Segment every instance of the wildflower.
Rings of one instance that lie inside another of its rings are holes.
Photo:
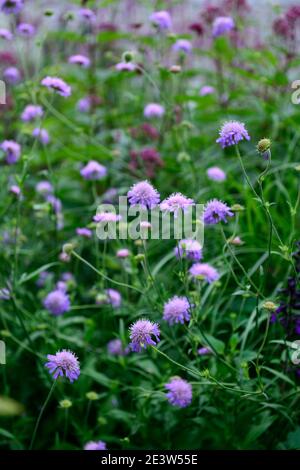
[[[278,306],[274,302],[270,301],[265,301],[262,306],[265,309],[271,312],[275,312],[273,311],[277,310]]]
[[[17,27],[17,31],[21,36],[26,37],[28,38],[33,36],[35,34],[36,30],[34,26],[30,24],[26,23],[20,23]]]
[[[116,254],[117,257],[120,258],[126,258],[130,255],[130,251],[128,249],[124,248],[123,249],[119,249]]]
[[[128,349],[126,347],[124,350],[122,343],[123,342],[119,339],[114,339],[110,341],[109,341],[107,345],[107,350],[110,355],[121,356],[125,355],[128,353]]]
[[[91,9],[87,8],[80,8],[79,10],[79,14],[81,18],[87,21],[91,22],[95,20],[96,16],[94,12]]]
[[[0,4],[1,8],[1,11],[6,14],[18,14],[22,9],[24,5],[24,0],[1,0]]]
[[[190,321],[190,309],[191,307],[187,298],[183,297],[174,296],[173,298],[169,299],[167,303],[164,304],[163,315],[163,319],[167,321],[171,326],[175,323],[182,323]]]
[[[227,217],[233,217],[234,214],[227,205],[221,201],[215,199],[210,201],[206,204],[206,205],[204,209],[203,219],[205,224],[208,225],[213,225],[218,223],[222,221],[226,223],[227,221]]]
[[[0,28],[0,38],[6,40],[8,40],[9,41],[13,39],[13,35],[12,34],[9,30],[2,28]]]
[[[78,101],[76,106],[78,111],[83,112],[89,112],[91,108],[91,101],[90,97],[84,97]]]
[[[16,185],[12,185],[9,190],[11,190],[9,191],[18,197],[21,195],[21,191],[20,187]]]
[[[65,82],[61,79],[57,77],[52,77],[48,76],[43,79],[42,78],[41,84],[49,89],[53,90],[60,95],[64,97],[69,97],[71,94],[71,87]]]
[[[44,195],[48,195],[52,193],[53,191],[53,187],[51,183],[45,180],[41,181],[36,185],[36,191],[41,194]]]
[[[32,136],[38,139],[43,145],[47,145],[50,141],[50,138],[47,130],[42,128],[35,128],[32,133]]]
[[[200,244],[197,240],[189,239],[184,239],[179,241],[178,245],[179,246],[175,248],[175,255],[179,258],[184,258],[195,261],[199,261],[202,257],[202,248]]]
[[[186,211],[192,206],[195,205],[193,199],[188,198],[183,195],[180,193],[174,193],[160,203],[160,209],[167,212],[174,213],[174,216],[177,217],[179,210]]]
[[[171,67],[170,65],[169,71],[174,74],[180,73],[182,69],[183,68],[179,65],[172,65]]]
[[[106,296],[107,296],[106,300],[112,307],[117,308],[121,306],[122,300],[121,294],[116,290],[110,288],[105,290]]]
[[[233,18],[229,17],[216,17],[213,23],[212,29],[212,33],[213,37],[218,37],[224,35],[228,33],[234,29],[235,25]]]
[[[67,409],[71,407],[72,407],[72,403],[71,401],[67,399],[64,399],[59,402],[59,404],[60,408]]]
[[[66,312],[70,310],[70,300],[68,295],[64,292],[62,290],[56,289],[48,294],[44,300],[44,305],[47,310],[52,314],[56,316],[61,315]]]
[[[90,160],[87,165],[80,170],[81,175],[87,180],[97,180],[101,179],[105,177],[107,173],[107,169],[102,165],[97,162],[98,161]]]
[[[86,228],[82,227],[84,228],[76,228],[76,233],[79,237],[80,236],[87,238],[91,238],[92,236],[92,231],[90,229]]]
[[[102,450],[106,450],[107,448],[106,443],[102,441],[96,441],[98,442],[91,441],[84,445],[84,450],[97,451]]]
[[[194,32],[199,36],[202,36],[204,32],[204,27],[202,23],[198,22],[195,22],[189,25],[189,29]]]
[[[205,86],[203,86],[200,90],[199,94],[201,95],[199,96],[205,96],[210,95],[215,93],[215,88],[211,86],[207,85]]]
[[[207,170],[207,175],[210,180],[217,182],[222,182],[226,180],[226,174],[221,168],[217,167],[212,167]]]
[[[52,374],[54,379],[56,379],[60,376],[62,377],[64,376],[69,379],[71,383],[78,379],[80,372],[80,365],[78,359],[74,353],[68,350],[58,351],[55,355],[47,355],[48,362],[44,365],[49,369],[50,374]]]
[[[223,148],[238,144],[241,141],[245,139],[249,141],[250,137],[246,129],[244,124],[237,121],[229,121],[225,122],[220,131],[220,137],[215,141],[220,144],[222,148]]]
[[[126,72],[131,72],[136,70],[136,66],[134,63],[130,62],[120,62],[116,64],[115,67],[117,71]]]
[[[119,215],[112,212],[100,212],[93,217],[94,222],[99,223],[112,223],[120,221],[122,217]]]
[[[131,206],[139,205],[145,209],[151,209],[158,205],[160,200],[160,196],[157,190],[147,181],[143,181],[133,185],[127,194],[128,199]]]
[[[238,236],[231,238],[228,240],[228,244],[229,243],[236,246],[240,246],[244,244],[244,243],[240,237]]]
[[[265,160],[268,160],[271,156],[271,150],[270,152],[271,144],[271,140],[266,138],[264,138],[259,141],[257,145],[257,150]]]
[[[6,140],[1,143],[0,148],[4,151],[6,158],[6,162],[10,165],[15,163],[19,160],[21,152],[21,148],[19,144],[17,142],[10,140]]]
[[[173,46],[173,50],[177,52],[181,52],[187,54],[191,52],[192,50],[192,46],[191,42],[185,39],[178,39]]]
[[[158,324],[152,322],[146,319],[138,320],[130,326],[130,337],[131,341],[130,346],[133,352],[140,352],[143,348],[145,349],[149,345],[155,346],[159,340],[160,332]],[[154,341],[153,336],[155,339]]]
[[[198,354],[201,356],[209,355],[212,354],[212,350],[208,347],[203,347],[198,349]]]
[[[9,289],[5,288],[0,288],[0,300],[10,300],[11,296]]]
[[[39,287],[44,287],[48,279],[51,279],[53,275],[48,271],[43,271],[39,273],[38,278],[36,282],[36,285]]]
[[[35,119],[43,116],[43,110],[41,106],[35,105],[27,105],[23,111],[21,115],[21,117],[22,121],[27,122],[33,121]]]
[[[218,280],[220,276],[217,270],[210,265],[206,263],[194,263],[189,270],[189,272],[193,278],[200,280],[205,280],[210,284]]]
[[[91,62],[89,58],[85,56],[78,54],[79,55],[74,55],[69,57],[68,62],[71,64],[75,64],[79,65],[83,68],[87,68],[89,67]]]
[[[187,407],[191,403],[192,399],[192,386],[185,380],[179,377],[173,377],[164,387],[169,391],[166,395],[168,400],[171,405],[176,406],[183,408]]]
[[[144,116],[147,118],[159,118],[163,116],[165,112],[165,111],[164,107],[157,103],[150,103],[146,105],[144,109]]]
[[[19,82],[21,78],[21,75],[19,71],[16,67],[7,67],[3,72],[3,76],[7,82],[8,83],[12,85],[13,85]]]
[[[47,194],[46,200],[50,205],[55,213],[57,214],[61,213],[62,209],[62,207],[61,200],[54,196],[55,195],[50,194],[48,196]]]
[[[86,393],[86,398],[91,401],[95,401],[99,399],[99,395],[95,392],[93,391],[91,391]]]
[[[171,29],[172,25],[171,17],[169,13],[166,11],[161,11],[153,12],[150,16],[150,21],[157,27],[162,30],[166,30]]]

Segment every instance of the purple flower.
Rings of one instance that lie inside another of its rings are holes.
[[[36,138],[44,145],[46,145],[50,142],[50,138],[47,130],[42,128],[35,128],[32,133],[32,136]]]
[[[8,40],[9,41],[13,39],[13,35],[12,34],[9,30],[2,28],[0,28],[0,38],[6,40]]]
[[[21,191],[20,187],[16,185],[12,185],[9,190],[10,190],[10,192],[14,194],[18,197],[21,195]]]
[[[110,341],[109,341],[107,345],[107,350],[110,355],[117,356],[123,356],[127,354],[128,353],[128,349],[126,347],[124,350],[122,343],[123,342],[119,339],[114,339]]]
[[[41,106],[35,105],[27,105],[23,111],[21,115],[21,117],[22,121],[27,122],[33,121],[35,119],[43,116],[43,110]]]
[[[169,13],[166,11],[161,11],[153,12],[150,16],[149,20],[156,26],[160,29],[162,30],[166,30],[171,29],[172,25],[171,17]]]
[[[130,62],[120,62],[115,65],[115,69],[118,71],[125,72],[131,72],[136,70],[136,66],[134,63]]]
[[[179,377],[174,377],[164,386],[169,391],[166,395],[168,400],[171,405],[176,406],[183,408],[187,407],[191,403],[192,399],[192,386],[188,382],[183,379]]]
[[[229,17],[218,17],[214,20],[212,28],[212,33],[213,37],[218,37],[222,35],[224,35],[228,33],[234,29],[235,25],[233,18]]]
[[[90,22],[94,21],[96,17],[94,12],[91,9],[87,8],[82,8],[80,9],[79,10],[79,14],[81,18],[85,20]]]
[[[222,182],[226,180],[226,174],[221,168],[217,167],[212,167],[207,170],[207,175],[210,180],[218,182]]]
[[[53,187],[49,181],[43,180],[44,181],[40,181],[36,186],[36,191],[41,194],[44,195],[48,195],[52,193],[53,191]]]
[[[174,296],[174,297],[170,299],[164,304],[163,315],[163,319],[167,321],[171,326],[175,323],[179,323],[183,324],[185,321],[189,323],[190,317],[190,309],[191,307],[187,298],[183,297]]]
[[[6,158],[6,162],[10,165],[15,163],[19,160],[21,152],[21,148],[19,144],[17,142],[10,140],[6,140],[1,143],[0,148],[4,151]]]
[[[52,314],[56,316],[61,315],[66,312],[70,310],[70,300],[68,295],[61,290],[60,289],[56,289],[48,294],[44,300],[43,304],[46,309]]]
[[[102,165],[97,162],[98,161],[90,160],[87,165],[80,170],[80,174],[87,180],[97,180],[102,179],[106,176],[107,172],[107,169]]]
[[[94,222],[99,223],[111,223],[117,222],[121,220],[121,216],[112,212],[100,212],[93,217]]]
[[[52,377],[56,380],[59,376],[63,377],[64,376],[69,379],[71,383],[78,379],[80,372],[80,364],[76,356],[73,352],[64,349],[64,350],[58,352],[54,355],[47,355],[48,362],[44,366],[49,369],[50,374],[54,376]]]
[[[144,116],[147,118],[154,118],[158,117],[159,118],[163,116],[165,112],[165,111],[164,107],[159,104],[155,103],[150,103],[146,105],[144,109]]]
[[[179,241],[178,247],[175,248],[175,255],[179,258],[185,258],[194,261],[198,261],[202,259],[202,248],[200,244],[197,240],[189,239],[184,239]]]
[[[84,450],[93,451],[106,450],[107,448],[106,443],[100,440],[100,441],[95,442],[93,441],[88,442],[84,447]]]
[[[57,214],[61,213],[62,209],[62,205],[60,199],[51,194],[46,197],[47,202],[51,205],[51,206],[54,212]]]
[[[130,255],[130,251],[128,249],[124,248],[123,249],[119,249],[116,254],[118,258],[126,258]]]
[[[133,352],[141,352],[143,348],[145,349],[149,345],[155,346],[159,340],[160,332],[158,324],[157,324],[145,319],[138,320],[130,326],[130,337],[131,341],[130,346]],[[154,342],[153,336],[156,340]]]
[[[89,229],[84,227],[82,228],[76,228],[76,233],[79,237],[80,236],[87,238],[91,238],[92,236],[92,231]]]
[[[180,193],[174,193],[171,195],[163,201],[162,201],[160,205],[160,209],[167,212],[174,213],[174,216],[177,217],[179,210],[186,211],[192,206],[195,204],[193,200],[193,199],[188,198],[183,195]]]
[[[87,68],[90,66],[90,62],[91,63],[89,58],[83,55],[77,54],[79,55],[74,55],[69,57],[68,62],[71,64],[75,64],[79,65],[83,68]]]
[[[46,283],[47,279],[51,278],[54,275],[48,271],[43,271],[39,273],[37,281],[36,280],[36,285],[39,287],[43,287]]]
[[[17,30],[20,35],[24,37],[31,37],[35,34],[36,30],[34,26],[30,24],[26,23],[21,23],[17,26]]]
[[[216,199],[210,201],[205,205],[203,217],[204,223],[207,225],[213,225],[218,223],[222,221],[226,223],[227,223],[227,217],[232,217],[235,215],[234,214],[227,205],[221,201],[220,201]]]
[[[106,289],[105,292],[107,296],[107,303],[111,305],[112,307],[117,308],[121,306],[122,300],[121,294],[116,290],[114,289],[108,288],[110,289]]]
[[[11,84],[15,84],[19,82],[21,78],[21,75],[19,71],[16,67],[9,67],[5,69],[3,73],[3,76],[8,83]]]
[[[60,95],[64,97],[69,97],[71,94],[71,87],[65,82],[61,79],[57,77],[52,77],[48,76],[43,79],[42,78],[41,84],[51,90],[53,90]]]
[[[201,356],[208,355],[212,354],[212,350],[208,347],[203,347],[198,349],[198,354]]]
[[[203,86],[200,90],[200,96],[205,96],[210,95],[215,93],[215,88],[211,86],[205,85],[207,86]]]
[[[190,53],[192,50],[192,45],[190,41],[185,39],[178,39],[173,46],[173,50],[177,52],[182,52],[186,54]]]
[[[90,97],[84,97],[78,101],[76,106],[78,111],[83,112],[89,112],[91,108],[91,101]]]
[[[244,124],[237,121],[228,121],[223,124],[219,133],[220,137],[215,141],[220,144],[222,148],[223,148],[238,144],[241,141],[245,139],[249,141],[250,137],[246,129]]]
[[[217,270],[210,265],[206,263],[194,263],[189,270],[189,272],[193,278],[200,280],[204,279],[205,280],[210,284],[218,280],[220,276]]]
[[[0,288],[0,300],[10,300],[11,297],[9,289],[5,288]]]
[[[140,205],[144,209],[151,209],[157,206],[160,200],[160,196],[158,192],[147,180],[134,184],[128,192],[127,195],[130,205],[133,206]]]
[[[0,2],[1,7],[1,11],[6,14],[17,14],[20,12],[24,5],[24,0],[1,0],[1,4]]]

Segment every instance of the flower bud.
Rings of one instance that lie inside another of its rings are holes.
[[[263,307],[263,308],[271,312],[274,312],[278,307],[278,305],[277,305],[271,301],[267,301],[262,305]]]
[[[67,399],[64,399],[60,401],[59,404],[60,408],[64,408],[67,409],[71,407],[72,406],[72,402],[71,401]]]
[[[98,399],[99,397],[97,393],[93,391],[88,392],[86,394],[86,398],[91,401],[99,400]]]

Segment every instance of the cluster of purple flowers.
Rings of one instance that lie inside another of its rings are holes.
[[[173,377],[165,386],[167,392],[166,396],[169,402],[172,406],[176,406],[182,408],[184,408],[190,405],[192,401],[192,386],[185,380],[179,377]]]
[[[191,307],[189,302],[186,297],[182,297],[174,296],[173,298],[169,299],[167,303],[164,304],[163,315],[163,319],[171,325],[175,323],[179,323],[183,324],[185,322],[189,322],[190,318],[190,311]]]

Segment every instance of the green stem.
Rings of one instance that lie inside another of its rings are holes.
[[[35,440],[37,431],[43,414],[48,403],[54,390],[56,384],[56,380],[55,380],[52,385],[47,397],[42,407],[37,420],[33,433],[29,449],[30,451],[31,449],[32,451]]]

